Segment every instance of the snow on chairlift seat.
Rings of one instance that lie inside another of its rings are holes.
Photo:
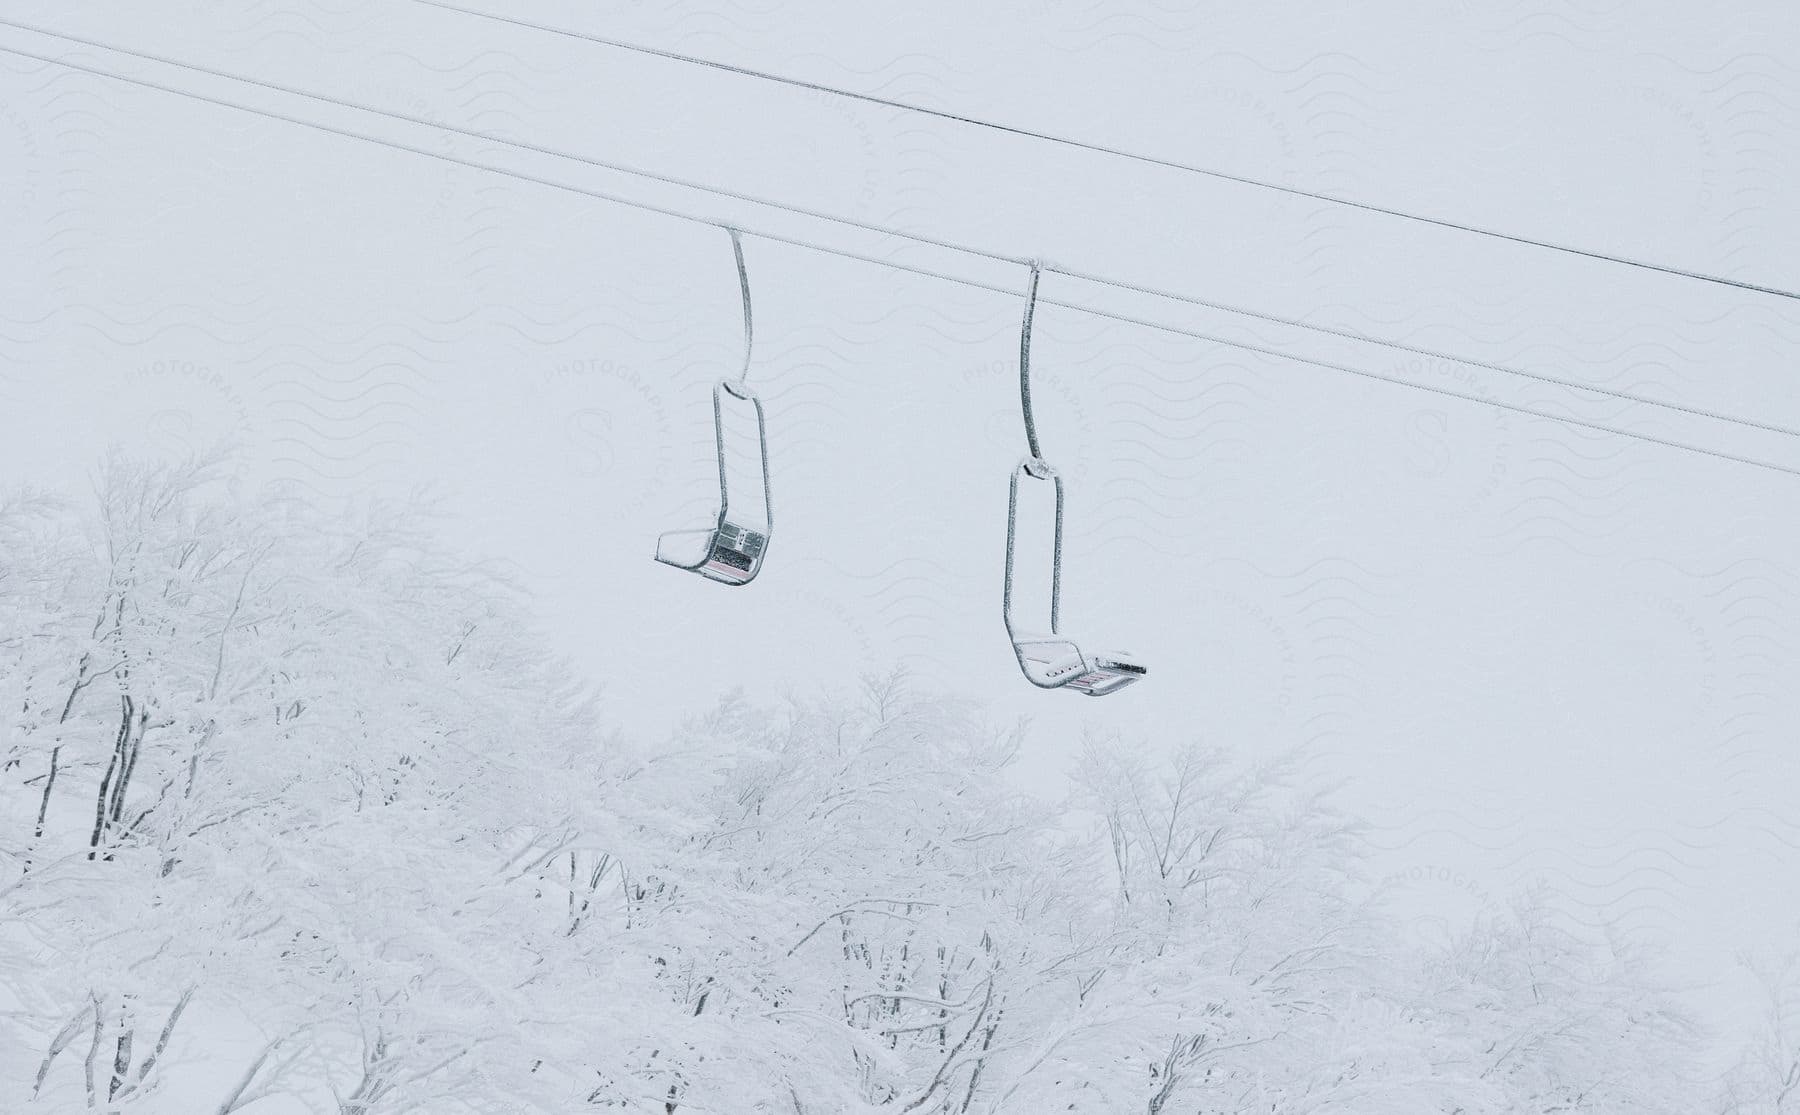
[[[1146,677],[1148,669],[1127,652],[1086,653],[1077,642],[1067,637],[1019,632],[1013,639],[1015,651],[1026,674],[1035,683],[1047,688],[1066,688],[1091,696],[1109,695]]]
[[[1064,507],[1063,481],[1058,473],[1041,459],[1027,458],[1013,471],[1009,493],[1006,564],[1003,607],[1006,628],[1021,670],[1030,683],[1044,689],[1066,689],[1089,696],[1107,696],[1147,677],[1147,668],[1130,652],[1086,652],[1078,642],[1058,632]],[[1020,631],[1015,625],[1013,587],[1017,539],[1016,526],[1020,479],[1051,480],[1055,489],[1054,551],[1052,574],[1050,633]]]

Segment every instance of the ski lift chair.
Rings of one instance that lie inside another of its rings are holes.
[[[763,404],[753,391],[741,385],[722,380],[714,386],[715,438],[720,484],[720,503],[715,522],[707,527],[669,531],[659,537],[655,555],[656,561],[698,574],[710,580],[733,586],[745,585],[757,576],[766,555],[773,521]],[[762,491],[763,519],[759,525],[751,518],[733,518],[727,474],[722,392],[751,404],[755,410],[760,456],[760,484]]]
[[[1147,669],[1135,656],[1123,651],[1096,652],[1085,649],[1079,642],[1061,634],[1059,627],[1060,587],[1064,494],[1062,477],[1043,461],[1029,457],[1014,470],[1010,484],[1003,608],[1005,625],[1021,670],[1030,683],[1043,689],[1066,689],[1089,696],[1105,696],[1116,692],[1146,677]],[[1020,631],[1015,621],[1013,603],[1017,506],[1021,476],[1053,481],[1055,492],[1055,524],[1049,632]]]

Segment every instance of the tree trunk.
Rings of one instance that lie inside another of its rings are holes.
[[[119,1023],[120,1031],[115,1043],[115,1051],[112,1076],[108,1088],[108,1099],[109,1103],[116,1099],[120,1090],[127,1082],[130,1068],[133,1039],[133,1030],[127,1017],[122,1015]]]
[[[87,1106],[92,1109],[96,1101],[94,1069],[104,1030],[104,1012],[97,996],[94,1000],[94,1021],[89,1049],[84,1064],[84,1078]]]
[[[114,775],[118,768],[127,743],[131,728],[132,703],[129,696],[121,696],[122,713],[119,730],[111,758],[101,781],[96,803],[95,821],[90,838],[89,860],[94,859],[107,825],[109,797]]]
[[[35,824],[32,840],[22,864],[22,872],[29,872],[31,865],[31,857],[43,835],[46,823],[47,811],[55,781],[58,773],[61,744],[53,748],[48,772]]]
[[[137,712],[135,730],[127,733],[120,775],[114,787],[113,798],[110,811],[112,823],[116,826],[122,819],[127,791],[137,763],[146,729],[149,709],[147,704]]]

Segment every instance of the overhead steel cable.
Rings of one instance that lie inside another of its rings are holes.
[[[1216,179],[1519,244],[1800,302],[1799,292],[1554,242],[1296,187],[1085,140],[992,121],[668,50],[459,6],[436,0],[413,0],[421,5],[613,48],[712,69],[999,132]]]
[[[0,46],[0,52],[196,101],[509,178],[676,219],[727,230],[735,228],[743,235],[1017,298],[1017,292],[1009,288],[787,236],[565,183],[243,104],[8,46]],[[1115,321],[1329,370],[1367,378],[1543,419],[1800,477],[1800,469],[1504,402],[1282,351],[1084,305],[1041,298],[1037,302]],[[1005,260],[973,248],[945,245],[973,255]]]
[[[1029,261],[958,243],[869,223],[760,196],[574,152],[466,128],[399,111],[375,107],[284,84],[191,63],[150,52],[66,34],[2,18],[0,25],[263,89],[569,161],[823,221],[1009,265],[1032,266]],[[1376,336],[1343,327],[1322,326],[1294,318],[1081,271],[1039,263],[1043,272],[1356,342],[1372,344],[1416,356],[1453,362],[1631,403],[1663,408],[1699,417],[1800,439],[1800,429],[1685,404],[1673,403],[1547,373],[1531,371]]]

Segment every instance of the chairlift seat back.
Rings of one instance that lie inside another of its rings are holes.
[[[708,557],[702,569],[707,576],[734,584],[741,584],[753,579],[759,569],[767,538],[767,534],[728,522],[721,523],[714,532]]]
[[[766,429],[762,403],[755,393],[741,385],[722,381],[714,387],[715,441],[720,477],[720,503],[715,522],[711,527],[667,531],[659,538],[655,557],[659,562],[702,575],[707,579],[733,586],[745,585],[756,577],[766,555],[773,524],[772,499],[769,487]],[[760,462],[760,480],[763,523],[760,527],[733,520],[727,470],[721,392],[751,403],[755,411]]]

